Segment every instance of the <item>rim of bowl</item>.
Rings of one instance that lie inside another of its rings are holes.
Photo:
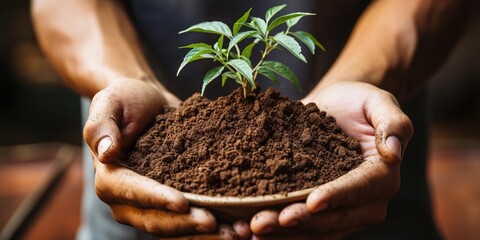
[[[217,196],[209,196],[183,192],[183,193],[186,198],[191,204],[199,206],[212,207],[223,207],[228,206],[232,207],[253,206],[264,206],[273,205],[298,201],[306,199],[308,195],[315,189],[313,188],[309,188],[283,194],[275,194],[258,196],[248,197]]]

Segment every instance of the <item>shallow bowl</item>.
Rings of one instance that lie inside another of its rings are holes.
[[[305,201],[308,195],[312,192],[314,188],[307,189],[296,191],[285,194],[278,194],[249,197],[208,196],[189,193],[183,193],[190,203],[191,205],[208,209],[214,214],[218,221],[230,223],[241,219],[249,221],[254,215],[260,211],[268,209],[280,209],[292,203]]]

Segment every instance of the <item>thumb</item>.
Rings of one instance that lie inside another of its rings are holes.
[[[113,163],[117,157],[121,154],[121,133],[118,124],[118,120],[121,120],[122,111],[121,104],[120,104],[108,97],[103,92],[99,92],[92,100],[88,118],[84,127],[83,135],[86,142],[89,146],[93,154],[95,154],[98,160],[103,163]]]
[[[411,121],[401,110],[397,101],[394,96],[386,92],[385,94],[372,97],[371,101],[368,102],[366,108],[368,117],[370,121],[375,129],[375,144],[378,151],[383,160],[389,164],[400,164],[403,154],[407,145],[413,134],[414,129]]]

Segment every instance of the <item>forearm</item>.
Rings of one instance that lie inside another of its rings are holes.
[[[460,30],[466,17],[465,10],[466,1],[450,0],[377,0],[372,3],[359,20],[352,33],[344,49],[335,63],[312,93],[313,94],[324,86],[336,81],[362,81],[378,86],[390,92],[400,99],[406,99],[423,86],[428,78],[441,64],[454,44]]]
[[[83,95],[91,97],[120,77],[138,79],[151,82],[155,87],[163,91],[163,87],[156,80],[143,55],[135,31],[119,1],[104,0],[100,1],[94,0],[71,0],[67,1],[55,0],[35,0],[32,4],[32,14],[35,28],[40,44],[51,64],[63,80],[76,91]]]

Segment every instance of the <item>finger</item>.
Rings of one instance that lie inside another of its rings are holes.
[[[314,231],[320,233],[337,234],[343,232],[350,232],[351,229],[359,229],[360,227],[379,223],[386,217],[387,200],[368,203],[358,207],[336,209],[334,210],[317,213],[310,213],[305,204],[299,203],[288,206],[280,212],[279,220],[279,224],[284,227],[292,227],[298,230]]]
[[[307,209],[305,204],[301,203],[297,203],[287,207],[279,214],[274,211],[264,211],[257,214],[252,220],[252,229],[268,229],[270,230],[260,232],[253,230],[255,234],[252,239],[340,239],[364,228],[369,224],[379,222],[384,218],[385,214],[386,205],[379,204],[373,207],[369,204],[365,205],[365,209],[359,208],[346,209],[315,214],[310,213]]]
[[[204,210],[196,208],[191,208],[189,212],[180,214],[154,209],[142,209],[122,204],[110,205],[115,220],[120,223],[130,225],[136,228],[151,234],[159,236],[173,236],[181,234],[203,233],[215,231],[216,223],[214,216]]]
[[[271,210],[266,210],[256,214],[252,219],[250,224],[250,228],[253,234],[257,235],[262,234],[268,234],[274,232],[276,228],[280,227],[278,220],[279,213],[277,211]]]
[[[229,225],[225,224],[221,224],[219,228],[219,234],[217,239],[228,240],[240,239],[239,235],[238,235],[233,227]]]
[[[239,236],[237,235],[233,229],[233,228],[228,225],[224,224],[221,224],[216,232],[212,233],[187,236],[165,238],[161,239],[170,240],[230,240],[239,239]]]
[[[122,203],[132,205],[143,208],[167,209],[171,211],[180,212],[187,211],[189,207],[188,200],[178,191],[165,185],[161,184],[154,180],[140,175],[128,169],[115,164],[104,164],[97,162],[96,165],[95,186],[98,197],[103,201],[107,203]]]
[[[291,232],[283,231],[280,233],[278,233],[266,235],[262,235],[258,236],[256,235],[252,237],[252,240],[289,240],[293,239],[298,240],[319,240],[334,239],[327,236],[320,236],[316,233],[304,232],[306,231],[300,232]]]
[[[365,227],[357,227],[359,228],[349,229],[349,230],[336,233],[331,233],[325,234],[327,233],[321,234],[323,233],[314,232],[303,230],[289,230],[283,229],[272,234],[264,235],[256,235],[252,237],[252,240],[289,240],[293,239],[298,240],[334,240],[343,239],[349,235],[360,230],[365,229]]]
[[[382,94],[372,95],[366,105],[365,110],[367,117],[375,129],[375,141],[378,152],[387,163],[392,164],[400,164],[405,148],[413,134],[413,125],[409,118],[402,112],[394,96],[386,92],[382,92]]]
[[[237,234],[240,238],[241,239],[250,239],[252,236],[252,231],[250,230],[250,226],[248,222],[242,221],[237,221],[233,224],[233,228]]]
[[[344,175],[332,181],[319,186],[308,195],[306,205],[309,211],[314,212],[318,212],[327,209],[334,209],[339,207],[354,206],[372,201],[376,199],[387,199],[394,195],[398,190],[400,184],[399,165],[391,165],[385,164],[382,160],[377,157],[369,157],[356,168]]]
[[[117,120],[121,119],[122,111],[121,105],[110,98],[108,98],[104,92],[99,92],[93,99],[90,108],[89,115],[84,127],[83,135],[86,142],[92,151],[102,163],[112,163],[118,157],[121,152],[121,134]]]

